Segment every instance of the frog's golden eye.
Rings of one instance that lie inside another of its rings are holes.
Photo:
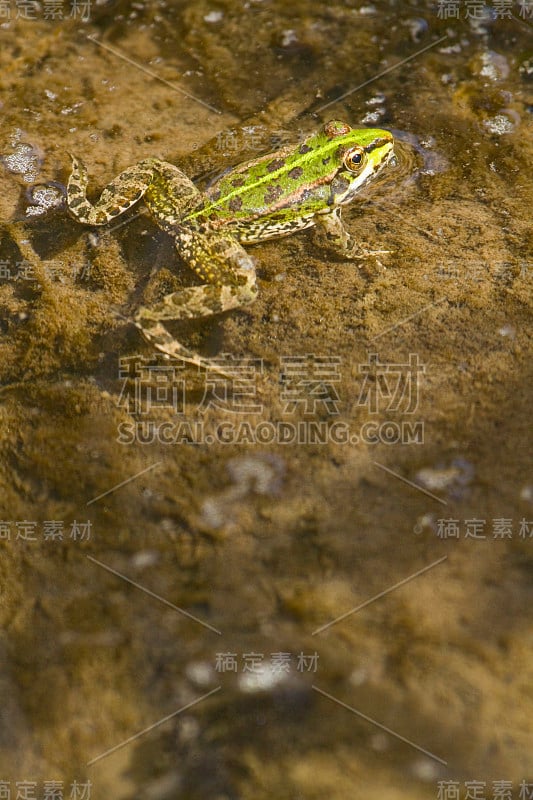
[[[344,155],[343,162],[345,167],[352,172],[356,173],[361,171],[364,167],[367,160],[367,156],[363,148],[356,146],[349,149]]]

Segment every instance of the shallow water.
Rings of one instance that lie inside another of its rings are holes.
[[[0,23],[0,221],[1,516],[3,730],[0,736],[0,788],[44,798],[54,780],[65,797],[225,799],[466,798],[477,780],[479,797],[491,797],[502,780],[513,798],[533,792],[531,616],[533,501],[529,439],[530,401],[532,81],[531,11],[515,2],[508,16],[477,4],[236,3],[228,2],[67,5],[52,19],[46,5],[6,13]],[[139,208],[107,228],[84,228],[67,215],[62,201],[71,151],[86,160],[95,194],[122,169],[150,155],[164,157],[204,184],[229,166],[298,138],[332,118],[395,132],[399,163],[342,214],[349,230],[367,248],[391,251],[360,263],[342,261],[307,232],[254,246],[261,292],[255,304],[212,320],[170,326],[186,344],[234,370],[227,379],[157,357],[128,321],[136,306],[194,282],[169,240]]]

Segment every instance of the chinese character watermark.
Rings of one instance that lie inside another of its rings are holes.
[[[62,542],[70,540],[76,542],[86,542],[91,539],[92,531],[92,522],[88,520],[81,522],[74,520],[69,523],[62,520],[45,520],[41,522],[33,520],[22,520],[18,521],[6,520],[0,520],[0,541],[47,542]]]
[[[533,520],[528,520],[524,517],[515,522],[512,518],[494,518],[488,519],[473,517],[462,520],[451,518],[439,518],[436,522],[436,536],[441,539],[467,539],[484,540],[488,539],[501,540],[516,538],[524,539],[533,539]]]
[[[225,374],[209,369],[199,371],[197,378],[203,382],[203,389],[199,392],[197,383],[190,389],[186,382],[187,371],[182,361],[165,359],[156,353],[152,358],[133,356],[120,359],[119,374],[121,385],[117,405],[134,418],[120,423],[117,441],[122,444],[273,444],[422,444],[424,436],[424,422],[412,418],[419,405],[420,376],[426,371],[416,354],[410,354],[406,363],[382,363],[376,354],[370,354],[367,362],[358,366],[363,379],[359,387],[354,386],[355,408],[363,406],[376,418],[363,422],[357,427],[341,416],[350,411],[347,395],[342,393],[343,366],[342,357],[310,354],[279,357],[279,385],[278,402],[280,419],[276,419],[272,409],[266,410],[260,400],[259,379],[263,376],[264,366],[262,359],[238,359],[226,354],[216,360],[216,367],[223,366]],[[161,411],[167,412],[164,421],[153,419]],[[397,415],[395,419],[381,419],[384,414]]]

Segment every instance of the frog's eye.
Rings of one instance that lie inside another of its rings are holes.
[[[367,160],[367,156],[363,148],[356,146],[349,149],[344,155],[343,162],[345,167],[352,172],[356,173],[361,171],[364,167]]]

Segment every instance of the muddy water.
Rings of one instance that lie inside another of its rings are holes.
[[[492,795],[499,780],[511,798],[533,789],[531,750],[533,487],[530,460],[532,112],[531,11],[517,3],[499,13],[477,4],[245,3],[63,5],[61,14],[44,6],[11,7],[0,22],[1,182],[0,204],[1,544],[2,597],[0,779],[5,796],[53,796],[88,798],[371,798],[453,798]],[[233,375],[226,379],[156,357],[128,321],[133,308],[195,281],[150,218],[133,211],[109,229],[86,229],[67,216],[61,200],[72,150],[87,162],[95,191],[136,160],[157,154],[199,180],[310,131],[331,118],[394,131],[400,165],[343,213],[348,228],[366,248],[391,251],[358,264],[341,260],[306,233],[254,246],[260,285],[259,299],[244,311],[172,328],[191,348],[224,360]]]

